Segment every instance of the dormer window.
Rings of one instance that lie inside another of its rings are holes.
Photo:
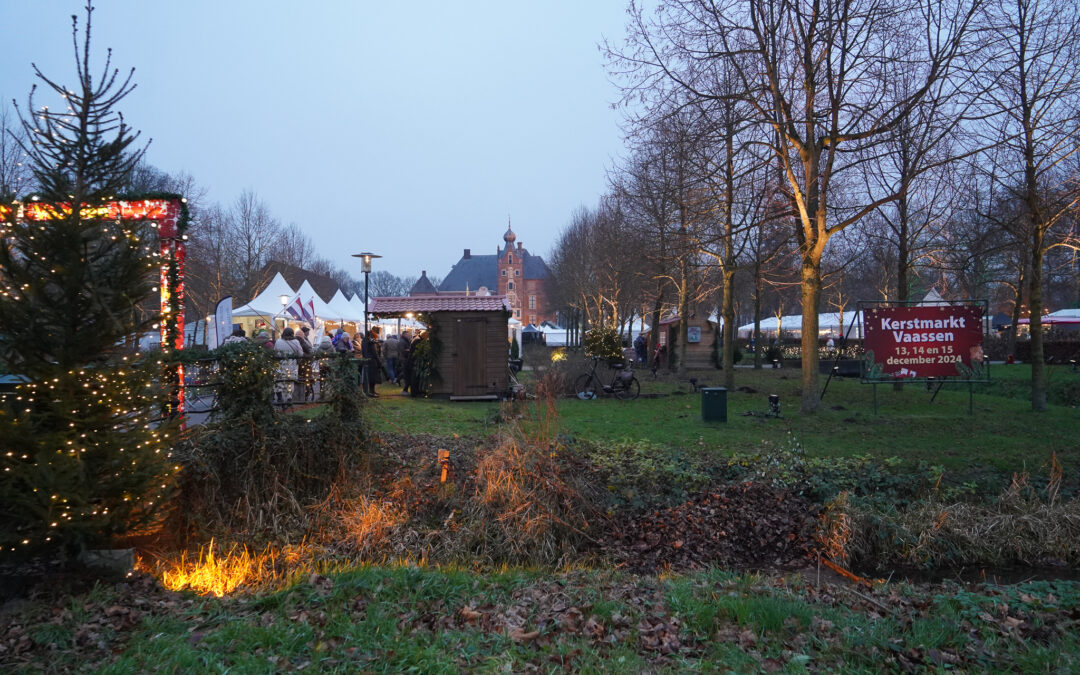
[[[504,268],[501,272],[502,276],[507,276],[506,271]]]
[[[513,264],[513,256],[512,254],[508,254],[507,263],[509,264]]]

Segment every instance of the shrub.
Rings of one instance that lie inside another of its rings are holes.
[[[698,462],[680,452],[673,451],[646,441],[623,440],[614,443],[582,444],[581,449],[583,456],[595,466],[604,477],[609,491],[617,501],[624,502],[636,508],[645,508],[658,502],[678,502],[705,485],[710,476],[698,466]]]
[[[617,331],[609,327],[597,327],[590,330],[585,334],[584,341],[586,355],[609,359],[623,359],[623,347]]]
[[[223,380],[238,397],[220,416],[194,431],[175,449],[184,466],[181,515],[192,528],[216,530],[226,529],[282,534],[303,530],[310,524],[310,507],[326,498],[336,480],[353,474],[368,447],[369,437],[356,378],[355,364],[348,358],[330,358],[327,384],[330,401],[326,414],[310,419],[272,412],[267,379],[273,380],[273,357],[257,354],[262,350],[241,345],[234,350],[224,352]]]

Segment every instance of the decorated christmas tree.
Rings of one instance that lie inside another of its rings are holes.
[[[120,193],[144,150],[133,147],[137,138],[115,107],[133,88],[131,71],[125,79],[111,65],[111,51],[98,78],[90,69],[91,7],[87,3],[85,25],[80,33],[77,16],[72,18],[77,81],[70,87],[52,80],[33,67],[44,92],[60,104],[56,107],[37,104],[38,84],[30,92],[27,109],[18,111],[27,136],[24,146],[38,192],[23,197],[24,207],[35,201],[50,214],[44,219],[19,218],[19,204],[8,205],[0,236],[0,359],[5,369],[27,381],[0,406],[0,548],[4,558],[52,547],[74,553],[88,547],[107,547],[114,536],[151,522],[169,491],[174,467],[168,457],[174,426],[160,420],[162,369],[156,358],[142,359],[132,347],[141,333],[152,328],[158,318],[140,309],[156,288],[153,228],[102,217],[100,206]]]

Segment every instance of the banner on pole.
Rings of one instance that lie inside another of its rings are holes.
[[[232,334],[232,299],[230,295],[218,301],[215,311],[215,333],[212,339],[208,338],[207,344],[210,349],[216,348],[222,344],[224,340]]]

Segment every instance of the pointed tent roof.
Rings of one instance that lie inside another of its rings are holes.
[[[361,316],[350,303],[345,294],[339,288],[328,304],[329,313],[325,318],[332,320],[357,321]]]
[[[941,294],[937,290],[932,288],[926,295],[920,303],[920,306],[946,306],[950,304],[942,298]]]
[[[337,318],[331,308],[329,304],[323,301],[312,285],[305,279],[298,290],[299,295],[302,303],[307,303],[309,299],[314,298],[314,309],[317,317],[325,319],[332,319]]]
[[[264,316],[269,317],[279,314],[282,310],[280,296],[285,295],[291,298],[297,293],[286,281],[279,271],[274,276],[266,288],[248,303],[240,307],[234,307],[233,316]]]

